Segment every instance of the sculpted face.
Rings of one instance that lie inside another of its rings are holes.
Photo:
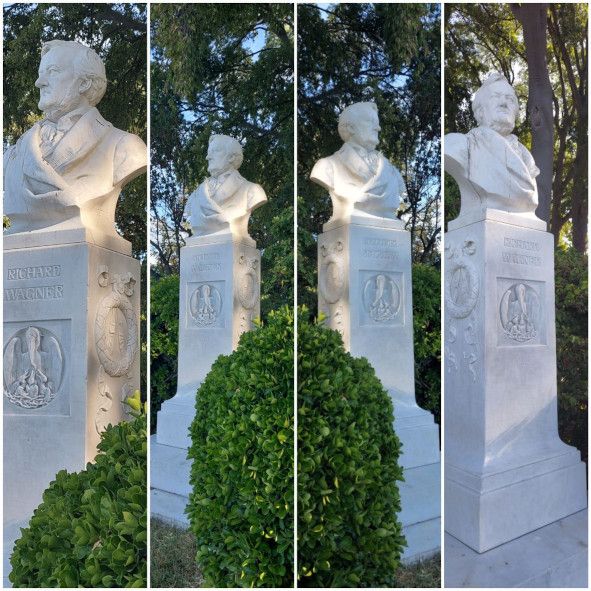
[[[490,85],[486,90],[486,95],[482,98],[481,117],[480,124],[493,129],[504,135],[511,133],[515,126],[518,109],[518,103],[516,95],[513,89],[507,82],[501,80]]]
[[[374,109],[367,107],[360,111],[357,118],[350,122],[351,141],[363,147],[368,150],[374,150],[377,146],[379,142],[379,135],[380,130],[378,114]]]
[[[53,48],[42,57],[39,68],[39,74],[34,86],[40,89],[40,98],[38,106],[44,113],[58,117],[88,103],[83,93],[88,89],[90,82],[79,77],[74,66],[75,57],[68,48],[59,46]]]
[[[222,137],[215,137],[210,141],[206,158],[208,162],[208,171],[212,177],[217,177],[234,168],[233,161],[233,156],[229,148]]]

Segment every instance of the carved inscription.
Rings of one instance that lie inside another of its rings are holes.
[[[42,286],[22,288],[8,288],[4,289],[4,301],[10,302],[13,301],[34,301],[38,300],[63,299],[63,285],[54,285],[52,286]]]
[[[62,348],[56,336],[47,329],[30,326],[17,331],[9,340],[4,351],[4,394],[11,403],[26,409],[36,409],[47,405],[55,398],[62,384],[64,372],[64,357]]]
[[[213,252],[211,253],[201,253],[194,256],[192,267],[194,274],[216,271],[223,271],[221,253],[217,252]]]
[[[535,254],[541,251],[541,245],[535,241],[522,240],[508,237],[504,237],[503,246],[507,248],[517,249],[526,252],[501,251],[502,262],[530,266],[542,266],[542,261],[541,256]]]
[[[393,261],[397,259],[397,252],[398,244],[397,240],[376,238],[367,238],[363,240],[362,257],[369,258],[376,260],[384,260]]]
[[[61,265],[43,265],[41,266],[17,267],[7,269],[6,280],[8,281],[17,280],[38,279],[52,277],[61,277]]]
[[[10,302],[15,301],[34,301],[41,300],[62,299],[64,290],[63,285],[46,285],[23,287],[8,287],[4,289],[4,301]],[[7,268],[6,273],[5,282],[44,279],[62,277],[62,271],[61,265],[40,265],[38,266],[16,267]]]

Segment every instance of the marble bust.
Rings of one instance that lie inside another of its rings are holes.
[[[189,196],[185,209],[185,216],[191,225],[193,236],[222,235],[229,234],[235,240],[254,245],[254,240],[248,235],[248,222],[252,211],[264,204],[268,198],[260,185],[248,181],[238,172],[243,160],[242,145],[235,139],[226,135],[211,135],[207,155],[209,177]]]
[[[379,141],[378,134],[380,130],[377,106],[372,102],[359,102],[346,107],[339,116],[338,131],[344,143],[338,151],[330,156],[319,160],[315,165],[310,176],[311,180],[328,190],[332,200],[333,214],[329,222],[351,221],[351,219],[365,220],[386,219],[396,220],[396,211],[406,190],[401,174],[376,148]]]
[[[501,73],[492,73],[473,96],[472,107],[478,126],[466,134],[450,133],[445,136],[444,151],[444,168],[458,183],[461,194],[461,208],[460,217],[471,215],[482,216],[488,209],[499,210],[537,219],[534,213],[538,203],[536,177],[539,173],[532,156],[526,147],[512,134],[519,111],[517,96],[512,87]]]
[[[7,234],[85,229],[104,235],[118,236],[114,223],[115,208],[121,189],[131,180],[147,169],[147,148],[139,137],[116,128],[102,117],[96,107],[105,93],[107,82],[104,64],[96,52],[78,42],[54,40],[42,45],[40,67],[35,85],[40,91],[39,108],[43,113],[43,118],[32,126],[4,155],[4,213],[9,217],[11,224]]]

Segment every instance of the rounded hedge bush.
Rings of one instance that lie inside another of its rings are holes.
[[[401,509],[397,481],[402,480],[402,470],[398,464],[401,445],[393,429],[393,408],[391,399],[365,358],[354,358],[344,350],[341,338],[337,332],[308,322],[305,309],[298,318],[298,587],[386,587],[395,585],[395,574],[405,542],[397,515]]]
[[[188,457],[192,459],[191,482],[193,489],[186,511],[197,539],[197,561],[205,580],[205,587],[293,587],[293,540],[294,522],[293,499],[293,313],[286,308],[269,314],[266,325],[242,335],[237,349],[231,355],[219,357],[197,392],[196,415],[191,427],[192,444]]]
[[[79,473],[69,473],[65,470],[60,471],[43,495],[43,501],[35,511],[28,528],[22,530],[22,537],[16,542],[11,559],[12,570],[9,577],[14,587],[70,587],[147,587],[147,472],[146,467],[147,435],[145,415],[108,428],[102,433],[95,462]]]

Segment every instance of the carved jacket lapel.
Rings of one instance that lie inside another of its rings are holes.
[[[60,174],[63,174],[77,162],[86,157],[112,128],[112,124],[103,119],[97,109],[93,107],[82,116],[71,128],[58,143],[53,151],[46,157],[46,161]]]

